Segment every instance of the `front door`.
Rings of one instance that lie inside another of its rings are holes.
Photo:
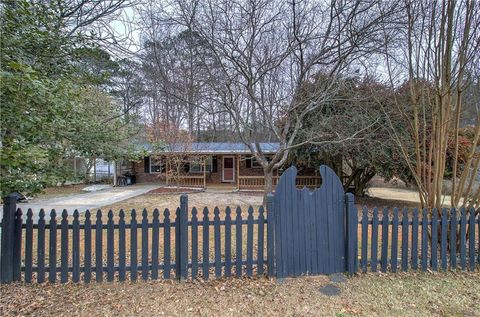
[[[234,157],[230,156],[224,156],[223,159],[223,164],[222,181],[225,182],[234,182],[235,176],[235,166]]]

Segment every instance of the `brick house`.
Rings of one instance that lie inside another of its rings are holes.
[[[192,143],[185,147],[177,146],[170,149],[146,156],[141,161],[133,162],[132,170],[137,182],[159,182],[169,185],[176,185],[205,188],[214,184],[229,184],[238,189],[261,189],[264,185],[263,169],[244,143],[222,143],[212,142],[210,143]],[[261,150],[268,157],[274,155],[279,147],[279,143],[260,143]],[[319,176],[299,176],[300,185],[307,186],[316,186],[319,182]],[[278,170],[274,179],[275,186],[279,174]],[[179,158],[181,156],[181,164],[179,165]]]

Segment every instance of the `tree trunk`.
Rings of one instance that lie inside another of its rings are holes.
[[[265,181],[264,186],[264,190],[263,205],[266,205],[266,202],[267,194],[272,192],[273,188],[273,171],[270,169],[268,169],[264,168],[264,179]]]

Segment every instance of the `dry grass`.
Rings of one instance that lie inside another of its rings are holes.
[[[0,286],[0,315],[5,316],[66,316],[236,316],[240,315],[281,316],[480,316],[478,305],[480,301],[480,273],[430,273],[404,274],[367,274],[349,278],[346,283],[339,285],[342,291],[340,296],[330,297],[321,294],[318,289],[329,282],[326,276],[287,279],[281,284],[269,279],[222,279],[205,282],[197,281],[180,282],[159,280],[160,281],[130,283],[72,284],[59,285],[15,284]]]
[[[85,193],[85,192],[81,190],[87,186],[84,184],[78,184],[74,185],[69,185],[54,187],[49,187],[44,189],[42,193],[39,194],[37,198],[41,199],[45,199],[62,197],[71,195],[76,194]]]

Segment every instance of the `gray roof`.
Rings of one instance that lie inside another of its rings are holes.
[[[161,152],[171,152],[205,154],[249,154],[251,153],[248,147],[243,143],[232,143],[210,142],[198,142],[200,143],[182,144],[176,144],[172,146],[174,150],[166,149]],[[261,149],[264,153],[276,153],[279,148],[279,143],[273,142],[263,142],[259,144]],[[146,145],[145,148],[150,151],[152,150],[152,146]]]

